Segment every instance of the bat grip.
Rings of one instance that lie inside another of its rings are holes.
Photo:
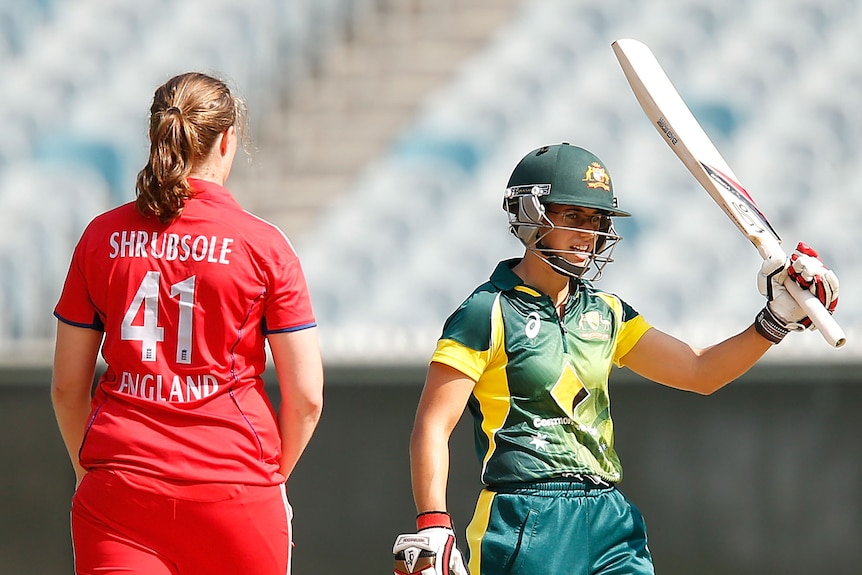
[[[783,284],[788,292],[803,309],[828,343],[835,348],[841,348],[846,342],[846,337],[843,330],[834,318],[823,305],[810,291],[804,290],[794,281],[788,277]]]

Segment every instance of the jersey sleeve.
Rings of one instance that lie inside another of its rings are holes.
[[[269,295],[264,309],[263,326],[264,334],[291,332],[317,326],[306,279],[299,259],[287,239],[282,236],[281,249],[274,255],[268,271]]]
[[[431,361],[441,363],[453,368],[464,374],[474,381],[478,381],[484,371],[487,364],[487,354],[476,350],[471,349],[453,340],[445,339],[439,340]]]
[[[54,310],[54,316],[59,320],[73,326],[92,329],[99,331],[104,331],[104,323],[98,310],[93,303],[90,297],[84,271],[84,256],[88,237],[86,231],[75,248],[62,291]]]
[[[622,309],[621,326],[613,359],[614,363],[617,367],[621,367],[621,358],[627,354],[636,344],[640,339],[652,326],[640,314],[627,304],[621,301]]]
[[[477,291],[469,298],[447,319],[431,361],[445,364],[463,373],[475,381],[479,379],[490,360],[492,349],[492,322],[493,296],[486,292]]]

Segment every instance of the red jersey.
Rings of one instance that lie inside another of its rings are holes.
[[[271,485],[286,480],[278,471],[281,451],[277,420],[260,378],[266,366],[265,335],[315,327],[316,323],[299,259],[285,235],[276,227],[244,211],[225,188],[209,182],[189,180],[196,194],[187,202],[180,217],[167,225],[141,215],[130,202],[95,218],[85,230],[75,250],[63,291],[53,313],[61,322],[105,332],[102,355],[108,367],[98,382],[88,426],[79,456],[83,467],[125,470],[170,480]]]

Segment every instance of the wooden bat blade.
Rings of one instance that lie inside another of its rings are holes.
[[[731,220],[755,246],[764,258],[780,251],[780,239],[750,196],[738,182],[737,177],[686,105],[650,49],[637,40],[624,39],[613,42],[612,47],[635,96],[649,119],[668,145],[702,186],[725,212]]]
[[[613,50],[637,100],[659,134],[701,185],[749,241],[755,246],[762,258],[775,257],[787,258],[781,246],[780,238],[748,192],[744,189],[731,169],[683,100],[650,49],[641,42],[631,39],[621,39],[612,43]],[[826,341],[835,347],[841,347],[847,341],[843,330],[815,296],[788,279],[785,286],[818,328]]]

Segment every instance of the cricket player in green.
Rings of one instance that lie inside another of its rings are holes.
[[[394,545],[395,575],[432,575],[463,574],[484,575],[637,575],[654,573],[643,516],[617,487],[624,473],[615,449],[608,380],[613,365],[624,366],[653,381],[682,390],[710,394],[741,375],[788,332],[810,328],[810,322],[781,284],[788,276],[813,293],[832,311],[838,300],[838,279],[804,243],[785,261],[765,261],[758,274],[758,286],[768,301],[750,326],[737,335],[705,349],[697,349],[657,329],[619,297],[593,286],[620,239],[614,230],[613,218],[631,215],[619,208],[609,173],[600,159],[585,149],[564,143],[533,150],[518,163],[510,178],[504,200],[511,230],[526,248],[523,258],[500,262],[487,283],[478,287],[446,321],[428,370],[411,437],[411,467],[414,499],[419,513],[416,533],[399,535]],[[466,408],[472,416],[483,485],[472,520],[466,530],[468,563],[465,567],[446,506],[450,434]]]

